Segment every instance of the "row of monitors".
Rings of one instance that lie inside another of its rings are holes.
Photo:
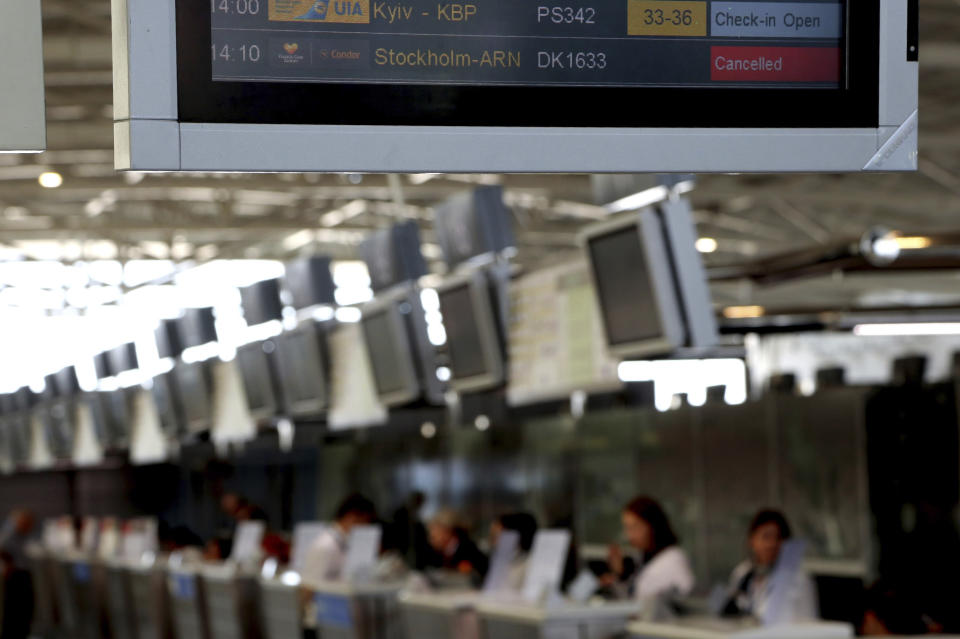
[[[681,354],[704,356],[717,342],[717,324],[702,259],[695,247],[696,233],[691,207],[687,200],[674,199],[644,210],[587,228],[580,239],[588,264],[607,348],[611,355],[622,359],[660,357]],[[492,265],[463,276],[448,279],[438,290],[447,339],[453,389],[460,391],[477,391],[503,384],[507,368],[506,337],[509,271],[502,265]]]
[[[684,352],[701,354],[716,343],[717,329],[702,261],[695,247],[695,226],[688,201],[671,200],[649,209],[591,227],[584,231],[582,241],[592,277],[608,350],[617,357],[655,357]],[[510,266],[496,262],[447,279],[437,290],[447,338],[446,353],[450,371],[450,388],[462,393],[478,392],[504,385],[507,375],[507,320]],[[429,342],[425,316],[416,285],[393,287],[362,309],[361,325],[377,394],[384,405],[398,406],[421,400],[442,405],[444,388],[436,374],[439,364],[435,347]],[[283,346],[290,338],[280,337],[275,354],[262,352],[274,346],[252,344],[240,349],[239,358],[252,411],[257,415],[281,403],[266,396],[267,388],[289,389],[291,383],[282,371],[302,358],[302,348],[287,352]],[[273,369],[280,369],[280,384],[267,384]],[[322,365],[311,365],[314,371],[324,370]],[[271,354],[277,363],[270,365]]]
[[[48,450],[55,459],[69,459],[74,447],[80,410],[86,410],[95,436],[105,450],[123,449],[129,444],[133,391],[127,389],[108,392],[94,392],[68,397],[57,397],[42,401],[29,408],[12,409],[10,400],[14,395],[1,395],[5,407],[0,415],[0,446],[14,462],[27,463],[33,443],[34,420],[39,420]]]
[[[680,199],[585,230],[583,238],[609,351],[621,357],[665,355],[687,348],[704,348],[716,342],[716,327],[702,262],[694,247],[695,233],[689,203]],[[506,338],[509,267],[497,263],[450,279],[437,289],[446,332],[451,388],[460,392],[480,391],[504,384],[507,367]],[[421,400],[441,405],[444,389],[437,376],[438,356],[429,339],[419,289],[412,284],[393,288],[362,309],[361,325],[377,395],[386,406],[398,406]],[[323,413],[328,403],[329,362],[324,325],[311,321],[272,340],[245,345],[238,350],[238,360],[251,413],[258,419],[283,412],[295,416]],[[185,423],[192,424],[209,419],[209,381],[201,372],[202,364],[180,364],[168,376],[177,377]],[[77,391],[75,371],[66,369],[47,379],[54,395],[68,395]],[[28,391],[0,399],[0,413],[26,409],[34,401]],[[174,383],[161,376],[155,385],[160,395]]]

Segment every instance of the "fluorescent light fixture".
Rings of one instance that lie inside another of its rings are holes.
[[[261,324],[247,327],[241,331],[240,340],[240,345],[266,340],[280,335],[283,331],[284,327],[282,322],[278,320],[273,320]]]
[[[718,250],[718,243],[716,239],[709,237],[701,237],[696,242],[696,248],[698,252],[706,254],[713,253]]]
[[[314,230],[310,229],[305,229],[293,233],[285,237],[282,241],[282,247],[289,252],[294,252],[314,242],[316,238],[316,234]]]
[[[61,174],[52,171],[48,171],[40,174],[38,178],[38,181],[41,186],[45,188],[57,188],[61,186],[63,182],[63,178]]]
[[[353,307],[343,307],[336,309],[335,314],[336,320],[343,323],[355,323],[360,321],[361,317],[361,312],[359,308]]]
[[[725,401],[729,404],[741,404],[747,400],[747,385],[746,366],[743,360],[732,358],[721,358],[717,359],[691,360],[624,361],[618,367],[619,378],[626,382],[639,382],[650,381],[654,382],[655,403],[658,410],[667,411],[673,407],[675,396],[682,393],[686,395],[690,404],[694,406],[702,406],[706,401],[706,389],[712,386],[725,385]]]
[[[764,316],[765,312],[764,307],[756,305],[748,305],[746,306],[732,306],[724,308],[723,315],[728,319],[739,319],[758,318]]]
[[[439,346],[445,344],[447,340],[447,336],[444,325],[439,323],[429,323],[427,329],[429,341],[435,346]]]
[[[318,321],[327,321],[333,319],[335,316],[335,311],[334,307],[326,305],[321,305],[309,310],[310,317]]]
[[[916,236],[907,236],[903,237],[896,237],[894,241],[900,250],[920,250],[928,248],[932,245],[932,240],[930,237]]]
[[[198,346],[190,347],[185,349],[182,354],[182,360],[186,363],[194,363],[211,359],[219,356],[221,347],[216,341]]]
[[[604,207],[610,213],[617,213],[627,211],[637,211],[668,198],[671,194],[671,189],[663,184],[627,196],[608,204]],[[675,185],[672,192],[679,195],[692,191],[695,185],[694,181],[684,181]]]
[[[440,306],[438,293],[435,289],[429,288],[424,288],[420,294],[422,306],[426,312],[434,311],[435,312],[439,312]]]
[[[859,336],[924,336],[947,335],[960,335],[960,322],[930,322],[925,323],[862,324],[854,326],[853,333]]]

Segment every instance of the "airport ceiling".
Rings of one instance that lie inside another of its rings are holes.
[[[49,150],[41,155],[0,156],[0,256],[21,254],[28,259],[163,258],[205,260],[230,257],[283,258],[314,249],[348,259],[366,232],[399,219],[418,218],[429,243],[432,205],[476,183],[502,183],[515,215],[521,261],[531,265],[564,259],[575,248],[578,229],[605,213],[594,205],[589,176],[405,175],[255,175],[117,174],[112,168],[110,0],[43,0]],[[751,262],[764,256],[827,246],[859,236],[877,224],[915,235],[960,229],[960,0],[922,0],[921,11],[920,172],[902,175],[767,175],[701,176],[692,195],[701,235],[717,238],[720,250],[705,257],[709,267],[723,267]],[[743,278],[714,283],[714,299],[722,305],[759,303],[772,308],[844,308],[852,306],[960,305],[960,272],[950,269],[937,272],[842,274],[834,271],[780,285],[758,285]],[[65,180],[59,189],[41,189],[36,177],[46,170],[60,171]],[[439,258],[436,246],[428,246],[428,257]]]

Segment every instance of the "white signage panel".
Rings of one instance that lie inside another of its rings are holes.
[[[38,152],[46,149],[41,9],[40,0],[1,0],[0,5],[0,60],[4,61],[0,66],[0,152]]]

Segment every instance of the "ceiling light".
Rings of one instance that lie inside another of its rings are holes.
[[[863,324],[855,326],[853,330],[854,334],[860,336],[912,336],[935,335],[960,335],[960,322],[946,322],[932,323],[919,323]]]
[[[716,239],[709,237],[701,237],[696,242],[696,249],[701,253],[707,254],[716,252],[718,248],[718,243]]]
[[[737,319],[758,318],[764,316],[765,312],[764,307],[756,305],[750,305],[746,306],[733,306],[727,307],[722,311],[725,318],[732,319]]]
[[[916,236],[909,236],[907,237],[898,237],[894,240],[898,248],[902,250],[919,250],[929,248],[932,244],[932,239],[928,237]]]
[[[43,173],[38,177],[38,181],[41,186],[45,188],[56,188],[62,185],[63,181],[63,177],[57,172],[48,171]]]
[[[433,438],[437,433],[437,427],[431,422],[425,422],[421,427],[420,431],[422,436],[427,439]]]

